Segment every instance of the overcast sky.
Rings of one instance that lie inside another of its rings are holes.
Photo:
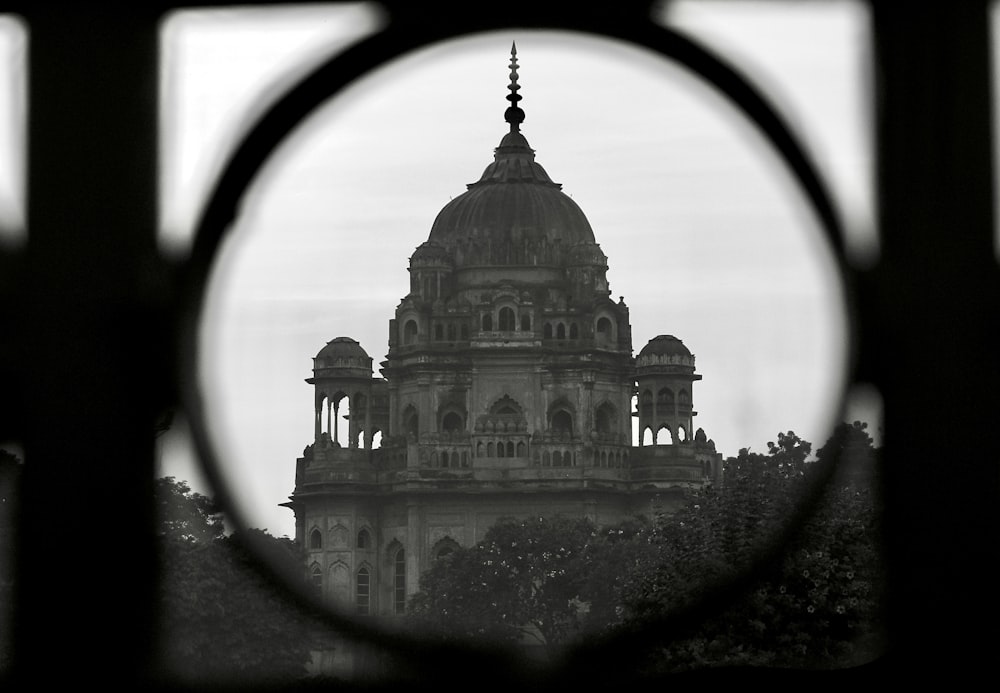
[[[295,460],[313,437],[311,358],[333,337],[351,336],[379,363],[387,350],[388,322],[408,288],[407,257],[426,239],[437,211],[480,175],[504,133],[510,43],[517,40],[525,134],[542,166],[584,210],[607,257],[612,293],[630,305],[634,351],[659,334],[675,334],[695,353],[703,380],[694,387],[695,419],[726,457],[747,446],[762,451],[778,431],[793,430],[819,445],[826,440],[845,362],[845,321],[834,270],[810,211],[760,137],[723,100],[678,66],[624,44],[579,35],[507,30],[433,46],[378,70],[330,102],[301,127],[263,172],[220,259],[203,323],[200,377],[217,445],[252,523],[278,535],[294,533],[291,511],[277,507],[293,489]],[[163,30],[163,247],[183,256],[204,191],[242,126],[294,75],[377,27],[378,17],[356,7],[180,13]],[[667,19],[728,57],[761,85],[798,128],[832,186],[858,252],[870,252],[872,223],[868,27],[863,5],[845,2],[777,4],[677,3]],[[164,442],[162,471],[201,484],[181,427]]]

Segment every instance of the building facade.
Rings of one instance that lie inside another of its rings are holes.
[[[501,516],[586,516],[598,524],[611,524],[630,516],[672,510],[681,500],[684,490],[721,479],[721,456],[701,429],[694,430],[693,386],[697,380],[694,356],[676,336],[655,336],[634,357],[628,307],[622,298],[613,301],[607,278],[608,262],[583,211],[549,178],[521,133],[516,54],[512,53],[506,122],[510,125],[480,179],[443,208],[409,262],[410,288],[389,322],[388,353],[376,378],[372,359],[353,338],[334,338],[313,359],[314,439],[297,462],[294,491],[287,505],[295,512],[297,537],[307,549],[312,584],[325,597],[360,614],[389,616],[403,613],[407,597],[417,589],[419,576],[437,557],[459,546],[472,546]],[[349,409],[346,439],[341,439],[336,423]],[[638,418],[639,440],[633,441],[633,418]]]

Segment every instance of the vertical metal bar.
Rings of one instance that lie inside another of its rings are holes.
[[[862,350],[872,358],[868,365],[884,396],[888,549],[890,564],[889,609],[892,651],[906,659],[895,665],[955,669],[990,661],[997,638],[997,597],[994,572],[983,568],[998,564],[998,522],[995,502],[1000,482],[996,401],[1000,380],[993,347],[1000,313],[1000,284],[994,254],[992,111],[988,7],[986,2],[878,3],[873,4],[877,58],[878,172],[883,258],[866,283]],[[974,618],[985,630],[971,629]]]
[[[172,351],[155,305],[164,277],[155,257],[157,17],[125,13],[107,4],[80,4],[26,12],[30,35],[28,182],[28,237],[24,329],[29,348],[24,370],[26,421],[24,490],[15,632],[16,662],[20,676],[41,676],[50,681],[133,681],[149,675],[156,566],[152,534],[153,418],[163,400]]]

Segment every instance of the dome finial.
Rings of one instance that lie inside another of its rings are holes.
[[[519,125],[524,121],[525,117],[523,110],[519,108],[517,104],[523,98],[516,92],[521,88],[518,84],[516,49],[516,43],[512,41],[511,57],[510,66],[511,70],[510,77],[511,81],[508,87],[511,93],[505,97],[512,105],[506,109],[504,116],[505,121],[509,123],[511,132],[519,132]]]

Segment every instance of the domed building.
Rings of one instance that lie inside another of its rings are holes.
[[[543,515],[587,516],[598,524],[615,523],[628,516],[672,510],[681,500],[683,490],[719,480],[721,456],[700,429],[694,431],[693,386],[697,379],[694,354],[675,336],[657,335],[634,358],[628,306],[612,299],[607,277],[608,262],[583,211],[546,173],[519,128],[525,114],[519,107],[516,53],[512,53],[507,132],[480,178],[443,208],[409,261],[410,288],[389,322],[388,353],[381,365],[381,378],[373,376],[372,359],[355,340],[341,336],[328,343],[314,358],[315,437],[297,464],[295,490],[287,505],[295,511],[297,535],[309,554],[309,571],[317,591],[361,614],[400,615],[421,574],[441,553],[477,542],[499,517]],[[345,401],[349,410],[347,440],[339,440],[335,424]],[[633,417],[638,417],[639,440],[633,441]]]

